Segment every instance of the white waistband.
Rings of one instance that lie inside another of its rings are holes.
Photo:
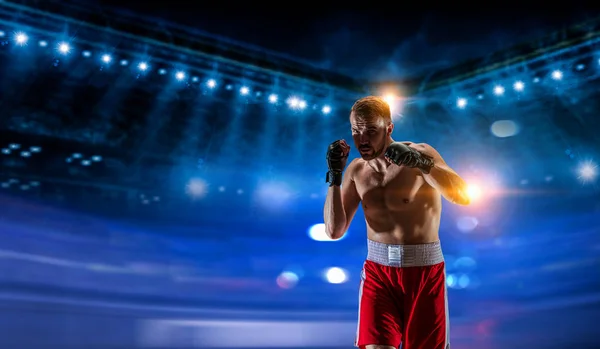
[[[370,240],[368,240],[368,251],[367,260],[383,265],[397,267],[405,267],[426,266],[438,264],[444,261],[440,241],[436,242],[424,244],[412,245],[394,245],[386,244]]]

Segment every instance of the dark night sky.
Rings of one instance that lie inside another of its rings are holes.
[[[420,7],[410,3],[411,9],[392,9],[394,2],[382,7],[374,2],[376,9],[350,8],[336,9],[329,5],[318,7],[307,7],[300,2],[282,2],[288,7],[247,4],[229,1],[218,1],[211,3],[177,0],[159,1],[95,0],[108,6],[124,8],[192,27],[308,60],[322,67],[357,76],[384,79],[419,74],[426,70],[450,66],[466,59],[477,57],[525,41],[535,39],[565,26],[597,15],[599,11],[584,11],[585,7],[578,1],[570,1],[568,6],[535,5],[533,1],[529,7],[524,0],[517,6],[505,1],[502,6],[497,6],[492,2],[482,2],[477,9],[453,1],[449,11],[435,10],[436,6],[429,6],[428,1],[419,0]]]

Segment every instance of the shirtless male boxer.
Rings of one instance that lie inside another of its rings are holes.
[[[362,349],[394,349],[402,345],[402,349],[449,349],[449,328],[444,261],[438,235],[441,213],[441,197],[461,206],[469,204],[465,182],[444,161],[438,152],[429,145],[394,141],[391,137],[394,126],[389,105],[382,98],[370,96],[358,100],[352,107],[350,117],[352,136],[361,157],[351,162],[342,176],[351,147],[342,139],[329,145],[327,153],[329,187],[324,207],[324,219],[328,236],[333,239],[340,239],[348,228],[361,202],[367,224],[368,254],[361,275],[356,346]]]

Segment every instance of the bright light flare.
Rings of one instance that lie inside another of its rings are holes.
[[[401,109],[401,99],[399,96],[392,94],[388,94],[384,96],[383,97],[384,101],[388,104],[390,108],[390,112],[392,113],[392,117],[393,117],[399,113]]]
[[[308,229],[308,234],[311,239],[315,241],[324,242],[333,242],[338,241],[343,239],[348,234],[344,234],[341,238],[336,240],[332,239],[327,235],[326,231],[326,227],[324,223],[319,223],[312,226]]]
[[[208,192],[208,186],[207,182],[201,179],[197,178],[190,180],[186,186],[186,193],[193,199],[200,199],[204,197]]]
[[[457,107],[461,109],[464,109],[467,105],[467,99],[463,98],[458,98],[457,101]]]
[[[303,100],[296,97],[289,97],[287,101],[288,106],[293,109],[305,109],[307,105],[306,101]]]
[[[497,85],[499,86],[495,86],[493,91],[495,95],[500,96],[504,94],[505,92],[505,88],[503,86]]]
[[[292,108],[297,108],[300,102],[300,100],[299,99],[295,97],[292,97],[287,100],[287,104]]]
[[[597,175],[597,165],[594,163],[590,161],[583,163],[579,166],[578,172],[578,176],[579,180],[583,183],[593,182],[596,179]]]
[[[22,46],[26,45],[29,39],[27,35],[25,33],[21,32],[16,32],[15,35],[14,39],[17,44],[21,46]]]
[[[144,62],[140,62],[137,67],[140,71],[144,71],[148,70],[149,66],[148,67],[148,63]]]
[[[328,269],[327,269],[324,274],[325,278],[329,283],[334,284],[340,284],[345,282],[349,279],[348,278],[347,272],[343,269],[338,267],[332,267]]]
[[[554,70],[551,75],[552,79],[555,80],[562,80],[563,76],[563,75],[562,71],[558,70]]]
[[[383,97],[385,98],[383,98],[389,105],[393,104],[396,99],[397,99],[396,96],[389,94]]]
[[[65,55],[71,52],[72,48],[71,47],[68,43],[64,42],[62,42],[57,45],[57,51],[62,54]]]
[[[398,98],[394,95],[390,94],[388,94],[383,97],[384,101],[390,106],[390,109]]]
[[[522,81],[516,81],[513,86],[514,90],[519,92],[524,90],[525,85],[524,84]]]
[[[467,195],[472,203],[479,200],[480,199],[482,195],[482,191],[479,185],[475,184],[468,184],[467,187]]]

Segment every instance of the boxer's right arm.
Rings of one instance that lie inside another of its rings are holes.
[[[360,203],[360,198],[356,189],[355,183],[353,179],[356,166],[356,159],[348,167],[344,176],[341,187],[333,185],[329,187],[326,198],[324,208],[324,219],[327,235],[332,239],[340,239],[348,229]]]

